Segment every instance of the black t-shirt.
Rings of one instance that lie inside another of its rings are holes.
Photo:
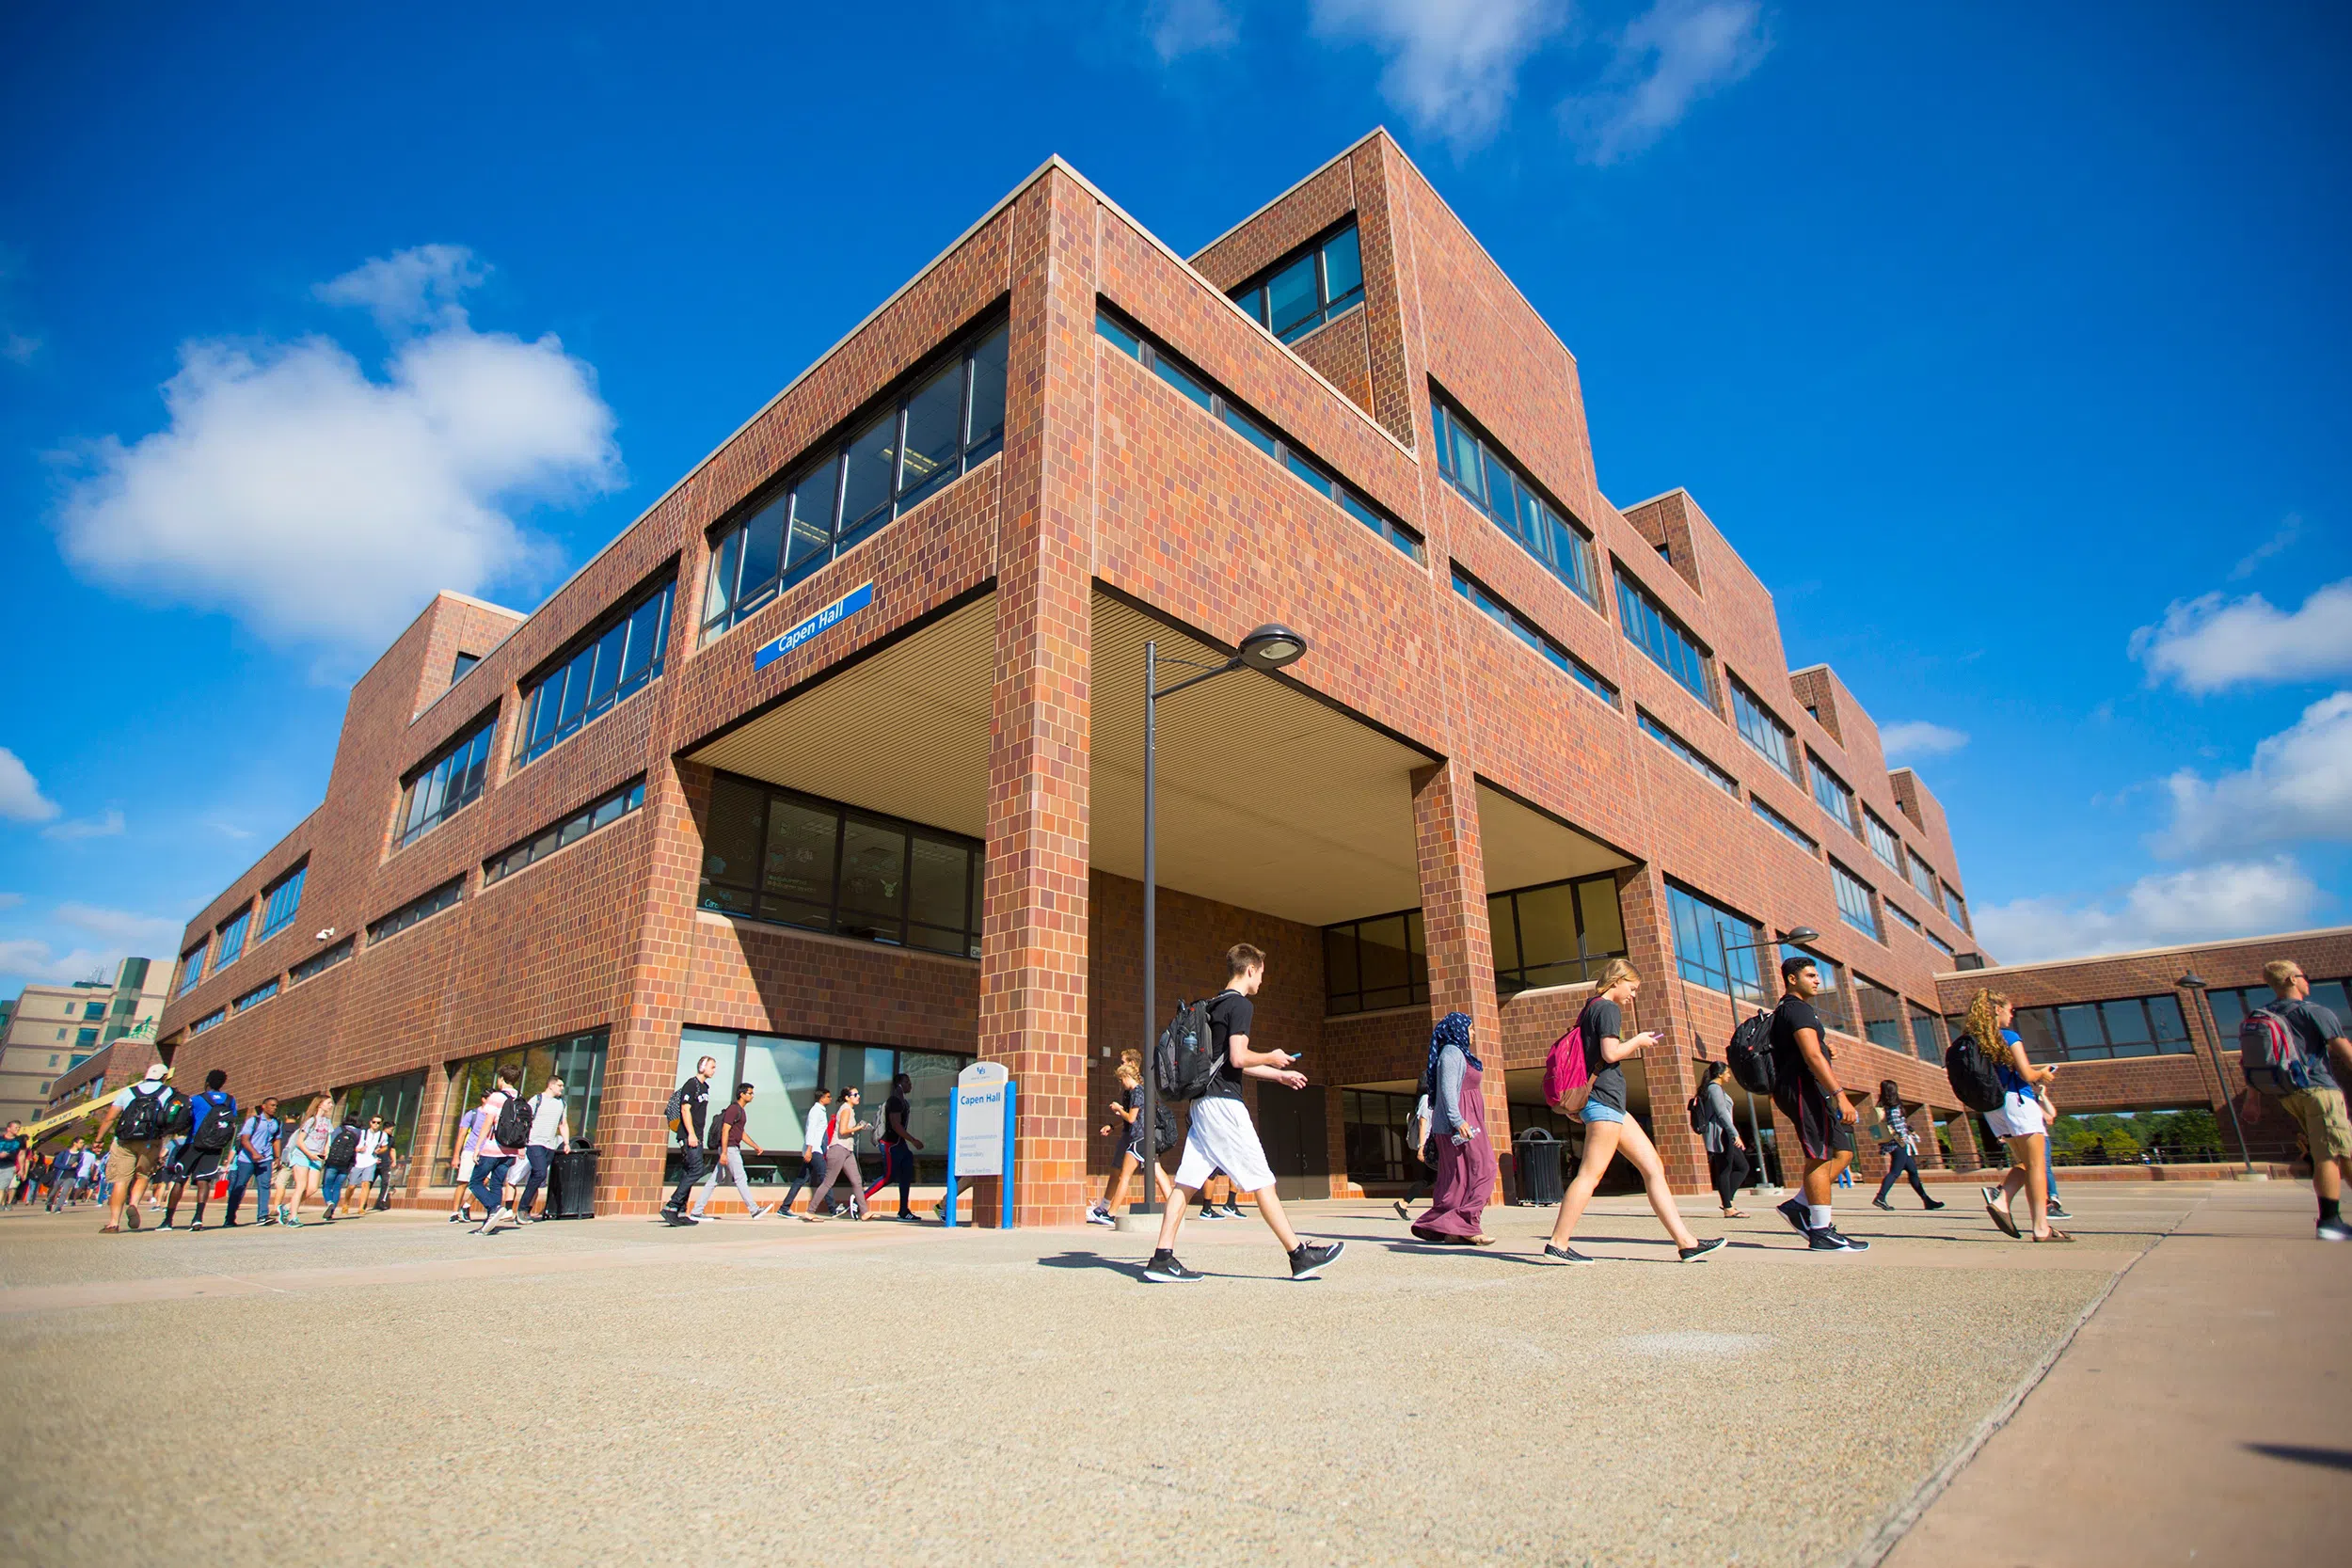
[[[894,1144],[903,1141],[895,1128],[907,1126],[911,1115],[908,1096],[894,1090],[887,1098],[885,1102],[882,1143]]]
[[[691,1130],[697,1143],[702,1142],[707,1123],[707,1111],[709,1095],[708,1085],[698,1074],[686,1081],[680,1092],[680,1116],[686,1129]]]
[[[1627,1093],[1622,1064],[1606,1062],[1600,1043],[1607,1037],[1625,1038],[1621,1008],[1614,1002],[1597,996],[1586,1004],[1579,1021],[1592,1088],[1587,1100],[1604,1104],[1623,1113],[1627,1108]]]
[[[1210,1001],[1207,1011],[1215,1067],[1201,1099],[1243,1100],[1244,1072],[1231,1064],[1230,1040],[1234,1034],[1247,1037],[1250,1033],[1253,1011],[1252,1000],[1230,990]]]
[[[1804,1060],[1797,1039],[1799,1030],[1809,1029],[1815,1031],[1825,1058],[1832,1056],[1820,1015],[1811,1003],[1792,994],[1784,996],[1773,1012],[1770,1031],[1779,1097],[1794,1097],[1802,1084],[1820,1087]]]
[[[2343,1027],[2330,1009],[2306,999],[2290,1001],[2281,999],[2265,1005],[2282,1018],[2302,1049],[2305,1064],[2314,1089],[2338,1087],[2329,1058],[2328,1041],[2343,1035]]]

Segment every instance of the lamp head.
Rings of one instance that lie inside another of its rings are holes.
[[[2193,969],[2174,982],[2176,988],[2201,990],[2207,989],[2208,983],[2196,974]]]
[[[1782,940],[1788,942],[1801,944],[1820,940],[1820,932],[1814,928],[1804,927],[1799,927],[1785,933]]]
[[[1237,654],[1241,662],[1263,673],[1271,673],[1293,663],[1306,651],[1307,641],[1302,636],[1280,623],[1260,626],[1241,641]]]

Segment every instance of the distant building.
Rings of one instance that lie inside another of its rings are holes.
[[[56,1081],[142,1023],[161,1019],[170,970],[142,956],[123,958],[111,984],[99,979],[63,984],[28,984],[14,1004],[0,1004],[0,1123],[9,1118],[32,1119],[47,1112]]]

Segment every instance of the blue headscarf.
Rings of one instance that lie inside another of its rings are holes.
[[[1469,1015],[1455,1010],[1446,1015],[1433,1029],[1424,1072],[1424,1082],[1435,1085],[1438,1060],[1446,1046],[1454,1045],[1461,1049],[1470,1066],[1483,1071],[1483,1062],[1470,1051],[1472,1024]]]

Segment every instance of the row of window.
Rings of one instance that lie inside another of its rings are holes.
[[[266,940],[293,923],[296,916],[307,874],[307,862],[297,865],[263,893],[263,918],[260,940]]]
[[[979,841],[730,775],[716,779],[704,832],[706,854],[698,900],[701,908],[749,918],[977,958],[980,952],[978,898],[983,850]]]
[[[890,407],[825,447],[821,453],[758,499],[713,539],[701,633],[707,643],[1002,449],[1005,418],[1007,331],[1001,326],[954,351]]]
[[[481,797],[486,784],[489,755],[497,717],[494,709],[405,778],[398,816],[400,847],[404,848]]]
[[[1692,768],[1709,783],[1736,798],[1740,792],[1737,781],[1661,723],[1645,709],[1636,709],[1641,730]]]
[[[875,1125],[851,1140],[863,1151],[873,1149],[895,1078],[903,1073],[911,1082],[906,1111],[907,1131],[924,1148],[915,1154],[915,1180],[943,1180],[949,1107],[957,1075],[975,1059],[966,1053],[929,1052],[687,1025],[681,1031],[675,1083],[692,1074],[704,1054],[718,1058],[720,1085],[751,1085],[755,1094],[746,1115],[746,1139],[769,1152],[743,1154],[748,1175],[755,1183],[787,1180],[799,1170],[805,1117],[818,1089],[861,1088],[862,1119]]]
[[[1820,850],[1820,844],[1774,809],[1760,797],[1751,792],[1749,801],[1752,813],[1810,857],[1817,857]]]
[[[290,972],[290,979],[293,984],[298,985],[348,959],[356,950],[356,936],[345,936],[340,941],[293,966]]]
[[[1285,343],[1292,343],[1363,303],[1363,278],[1359,230],[1352,217],[1344,227],[1284,258],[1231,294],[1261,325]]]
[[[523,688],[515,729],[511,766],[519,769],[644,689],[662,673],[675,579],[663,578],[601,617],[583,634],[580,645],[561,664]]]
[[[1626,956],[1627,945],[1615,877],[1605,874],[1490,894],[1486,902],[1498,993],[1596,980],[1606,959]],[[1422,1004],[1429,1000],[1423,917],[1419,909],[1334,924],[1324,928],[1327,1012],[1334,1016]]]
[[[1713,711],[1721,712],[1714,692],[1710,664],[1706,651],[1674,614],[1619,565],[1614,575],[1621,623],[1626,636],[1673,678]]]
[[[1613,707],[1617,706],[1617,689],[1535,626],[1530,620],[1502,601],[1457,567],[1453,574],[1454,591],[1510,634],[1595,696]]]
[[[645,782],[641,777],[581,809],[561,822],[491,858],[484,863],[484,886],[490,885],[643,806]]]
[[[1233,403],[1222,389],[1167,354],[1157,343],[1104,312],[1097,311],[1097,335],[1151,370],[1154,375],[1226,425],[1259,451],[1416,562],[1422,559],[1422,539],[1413,531],[1373,508],[1366,499],[1325,470],[1318,463]]]
[[[278,992],[280,986],[279,978],[273,974],[270,978],[236,998],[232,1004],[232,1011],[241,1013],[272,998]]]
[[[1524,469],[1478,434],[1450,404],[1433,394],[1431,407],[1437,458],[1441,475],[1588,605],[1598,608],[1597,569],[1589,534],[1539,495],[1524,477]]]
[[[194,1022],[189,1028],[189,1037],[193,1037],[208,1031],[225,1022],[228,1010],[224,1007],[215,1009]]]
[[[457,904],[461,900],[464,879],[461,875],[413,899],[370,924],[367,928],[367,938],[371,945],[388,939]]]
[[[2101,1002],[2016,1008],[2012,1024],[2034,1061],[2110,1059],[2169,1053],[2191,1053],[2194,1048],[2177,995],[2165,993]]]

